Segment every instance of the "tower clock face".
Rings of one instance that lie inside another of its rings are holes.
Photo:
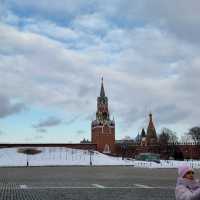
[[[103,119],[106,119],[107,117],[107,113],[105,112],[103,112]]]
[[[101,100],[101,104],[106,104],[107,102],[105,98],[102,98]]]

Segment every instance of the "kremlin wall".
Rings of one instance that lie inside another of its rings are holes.
[[[81,149],[96,150],[103,153],[112,155],[132,158],[141,153],[154,153],[159,154],[161,159],[175,159],[179,160],[188,159],[200,159],[200,145],[193,143],[173,143],[162,145],[159,144],[156,131],[153,120],[153,117],[151,113],[149,115],[149,122],[148,127],[146,131],[143,129],[141,133],[141,140],[138,142],[122,140],[120,141],[115,140],[115,121],[110,119],[108,103],[108,99],[105,93],[103,82],[103,77],[102,79],[100,92],[100,96],[97,99],[97,104],[96,119],[91,122],[91,142],[84,143],[70,144],[65,143],[61,144],[46,144],[42,143],[38,144],[0,144],[0,148],[15,147],[66,147],[70,148]]]
[[[91,128],[91,140],[92,144],[97,144],[97,150],[101,152],[111,154],[113,155],[126,157],[135,158],[135,156],[141,153],[153,153],[160,154],[161,159],[180,159],[178,160],[187,159],[200,159],[200,145],[192,143],[188,144],[173,143],[164,145],[160,145],[158,141],[156,130],[153,122],[153,118],[151,112],[149,115],[149,122],[146,134],[144,129],[142,130],[141,135],[141,141],[138,143],[127,141],[121,141],[119,142],[115,140],[115,121],[110,119],[108,105],[108,98],[106,97],[103,83],[103,79],[102,79],[100,95],[97,99],[97,105],[96,120],[92,121]]]

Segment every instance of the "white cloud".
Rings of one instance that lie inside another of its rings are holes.
[[[43,120],[42,120],[37,124],[33,125],[33,127],[37,129],[42,129],[43,131],[43,127],[44,128],[60,125],[62,122],[62,120],[58,118],[54,117],[48,117],[47,119]]]
[[[79,39],[79,35],[72,29],[68,27],[59,26],[54,23],[53,23],[49,21],[41,21],[39,22],[33,22],[29,24],[28,23],[22,28],[26,31],[27,31],[35,33],[49,37],[54,39],[57,40],[67,43],[68,42],[73,44],[73,41]]]
[[[0,118],[2,118],[15,114],[19,113],[24,110],[25,110],[25,105],[22,103],[12,103],[8,97],[1,95],[0,96]]]
[[[90,33],[102,34],[112,27],[109,27],[109,23],[101,15],[96,13],[97,14],[90,14],[78,16],[73,20],[72,25],[75,29],[78,29],[86,32],[92,34]]]
[[[0,25],[0,76],[5,78],[0,80],[0,91],[2,95],[20,99],[28,105],[34,104],[46,107],[52,106],[64,111],[76,113],[78,115],[88,115],[95,112],[96,106],[96,97],[99,93],[101,75],[105,80],[105,87],[112,113],[117,117],[121,126],[125,126],[130,129],[137,123],[141,123],[149,111],[153,112],[160,126],[164,123],[177,125],[183,123],[193,124],[197,123],[200,112],[198,99],[199,99],[199,53],[198,36],[199,30],[194,26],[198,25],[198,14],[196,8],[191,12],[193,6],[198,6],[192,1],[190,6],[184,0],[181,8],[178,0],[172,4],[166,1],[161,3],[155,0],[150,4],[146,1],[137,1],[133,2],[127,1],[117,1],[115,5],[112,1],[94,4],[95,1],[91,1],[88,7],[79,1],[72,2],[64,1],[47,5],[48,1],[36,2],[30,1],[9,1],[8,5],[13,5],[11,11],[7,12],[7,17],[3,16],[3,21]],[[30,14],[19,12],[19,6],[31,9]],[[185,22],[179,17],[182,13],[187,13]],[[58,19],[65,12],[64,21]],[[58,18],[49,17],[55,12]],[[188,28],[192,33],[184,32]]]
[[[200,30],[199,26],[200,16],[199,12],[200,4],[197,0],[176,0],[172,1],[164,0],[136,0],[132,1],[126,0],[122,1],[118,0],[109,0],[111,1],[104,0],[100,1],[94,0],[87,1],[87,2],[79,0],[72,1],[68,0],[64,0],[57,2],[49,3],[49,0],[42,0],[39,2],[32,0],[27,1],[23,0],[13,1],[15,0],[8,0],[3,4],[1,3],[4,8],[3,11],[6,8],[12,12],[14,12],[21,16],[40,19],[48,19],[60,24],[69,24],[73,18],[84,19],[89,19],[87,20],[83,20],[85,26],[87,21],[87,27],[93,27],[96,22],[101,25],[101,21],[86,16],[96,15],[100,15],[108,21],[115,23],[119,26],[136,26],[151,25],[165,29],[186,40],[195,42],[197,39],[199,42],[199,36]]]

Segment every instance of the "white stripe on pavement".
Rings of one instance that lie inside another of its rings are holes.
[[[28,189],[43,189],[41,190],[46,189],[88,189],[93,188],[95,187],[85,186],[87,187],[81,186],[35,186],[31,187],[28,187]]]
[[[26,185],[20,185],[20,187],[19,185],[20,189],[27,189],[29,187]]]
[[[0,189],[9,190],[24,189],[33,190],[42,189],[40,190],[57,189],[96,189],[94,188],[99,189],[168,189],[170,190],[175,188],[173,187],[167,186],[165,187],[161,186],[157,187],[153,187],[146,185],[138,184],[134,184],[131,186],[108,186],[108,187],[98,184],[92,184],[92,186],[35,186],[19,185],[19,187],[0,187]]]
[[[143,184],[134,184],[134,186],[138,187],[138,188],[145,188],[145,189],[155,188],[155,187],[152,187],[147,185],[143,185]],[[157,188],[157,187],[156,188]]]
[[[101,189],[106,188],[105,186],[98,184],[93,184],[91,185],[97,188],[103,188]]]

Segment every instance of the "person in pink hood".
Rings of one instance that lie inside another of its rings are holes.
[[[175,192],[176,200],[200,200],[200,185],[198,181],[194,179],[194,170],[190,167],[186,165],[183,165],[178,168],[178,175],[176,187]]]

